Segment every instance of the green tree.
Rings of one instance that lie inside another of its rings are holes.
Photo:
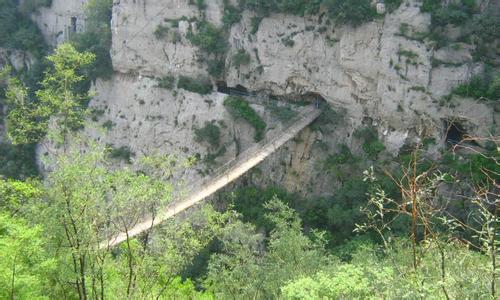
[[[54,266],[54,260],[49,258],[44,248],[43,229],[39,226],[31,226],[21,218],[17,217],[13,217],[4,212],[0,212],[0,298],[5,299],[44,299],[47,292],[47,288],[49,284],[47,275]]]
[[[112,75],[113,71],[112,62],[110,54],[111,42],[111,29],[110,27],[112,11],[112,0],[89,0],[85,6],[85,30],[81,33],[75,33],[71,38],[71,43],[81,52],[92,52],[95,56],[95,60],[87,67],[89,79],[96,79],[97,77],[108,78]]]
[[[79,91],[79,84],[85,80],[84,76],[79,74],[81,70],[93,62],[95,56],[88,52],[81,53],[69,44],[62,44],[56,49],[54,54],[47,57],[48,61],[52,63],[52,67],[47,71],[41,85],[42,89],[36,92],[37,102],[28,102],[28,90],[16,79],[10,79],[6,95],[8,104],[12,107],[7,118],[8,134],[14,144],[24,144],[37,142],[47,133],[49,126],[49,121],[52,117],[57,124],[56,130],[59,140],[64,139],[66,134],[82,127],[86,109],[86,103],[90,97],[89,93]]]

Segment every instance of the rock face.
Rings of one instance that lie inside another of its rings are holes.
[[[458,121],[470,134],[483,136],[499,122],[491,106],[466,99],[459,100],[452,106],[440,100],[456,85],[467,80],[482,68],[472,62],[470,47],[465,45],[437,50],[430,44],[412,37],[415,33],[426,32],[430,23],[429,15],[420,13],[419,2],[411,0],[394,12],[356,28],[330,26],[322,16],[303,17],[275,14],[263,19],[256,34],[252,34],[251,12],[244,12],[242,20],[229,30],[230,49],[226,61],[224,80],[230,86],[241,85],[251,90],[295,100],[305,95],[324,98],[331,107],[340,112],[338,120],[318,131],[308,129],[260,165],[257,171],[248,176],[259,184],[278,183],[293,191],[316,194],[331,192],[331,180],[322,175],[321,162],[341,144],[349,145],[355,153],[361,151],[359,143],[353,139],[354,129],[367,124],[375,126],[389,153],[396,155],[403,145],[420,142],[425,138],[433,138],[438,142],[430,151],[435,152],[444,145],[446,120]],[[193,129],[201,127],[208,121],[220,122],[222,131],[222,143],[227,151],[215,160],[220,164],[231,159],[252,143],[253,129],[243,122],[231,118],[222,105],[224,95],[217,92],[204,96],[179,89],[172,91],[157,87],[157,78],[167,75],[207,75],[207,65],[198,59],[198,50],[185,38],[188,30],[196,27],[194,20],[204,18],[221,26],[223,0],[207,1],[207,6],[202,12],[187,0],[115,0],[113,5],[111,53],[115,75],[108,81],[98,80],[95,85],[96,96],[89,106],[100,113],[87,126],[87,132],[97,140],[117,147],[127,145],[136,153],[177,153],[181,156],[199,155],[203,157],[218,150],[194,140]],[[53,6],[34,17],[50,43],[55,44],[67,38],[66,30],[71,29],[72,17],[77,16],[77,31],[80,27],[83,1],[53,0]],[[254,105],[272,130],[282,124],[263,105]],[[251,63],[237,68],[232,61],[233,55],[241,49],[250,54]],[[201,162],[195,169],[186,172],[185,178],[192,181],[211,168]],[[167,34],[161,37],[154,36],[159,25],[169,27]],[[106,123],[109,130],[99,130]]]
[[[87,0],[53,0],[50,8],[41,7],[35,16],[33,16],[33,19],[41,30],[47,43],[50,45],[54,46],[66,40],[68,40],[72,32],[79,32],[83,30],[85,21],[84,14],[84,6]]]

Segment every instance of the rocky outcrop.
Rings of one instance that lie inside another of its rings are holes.
[[[430,150],[437,155],[437,150],[445,144],[445,120],[457,120],[473,135],[484,135],[499,122],[491,106],[465,99],[455,101],[453,105],[442,100],[458,83],[465,81],[482,68],[472,62],[470,46],[460,44],[436,50],[432,43],[418,39],[418,33],[429,31],[430,15],[420,13],[418,1],[409,1],[394,12],[356,28],[330,25],[321,15],[304,17],[276,14],[263,19],[256,34],[252,34],[251,12],[244,12],[241,22],[233,25],[229,32],[230,49],[226,61],[225,80],[229,86],[241,85],[252,90],[296,100],[302,95],[322,96],[332,108],[342,111],[342,119],[324,127],[322,131],[306,130],[259,166],[260,172],[252,173],[252,181],[259,183],[279,183],[294,191],[320,194],[331,189],[331,180],[322,176],[321,161],[341,144],[347,144],[356,152],[360,147],[352,138],[354,130],[363,124],[375,125],[389,153],[396,154],[403,145],[418,142],[425,138],[434,138],[438,143]],[[186,37],[189,28],[196,29],[195,19],[207,18],[210,22],[220,25],[223,9],[223,0],[207,1],[207,8],[201,11],[187,0],[115,0],[113,5],[111,53],[115,75],[108,81],[98,80],[95,85],[96,96],[89,106],[100,113],[95,122],[90,120],[86,130],[97,140],[118,147],[126,144],[134,153],[177,153],[182,156],[198,155],[202,157],[215,150],[194,140],[193,129],[213,120],[222,124],[222,143],[227,151],[216,160],[222,163],[234,157],[238,152],[253,143],[253,130],[247,124],[233,120],[222,105],[224,95],[215,92],[204,96],[178,89],[174,91],[158,88],[156,79],[168,74],[196,76],[208,74],[206,64],[198,59],[197,50]],[[66,31],[74,15],[80,23],[83,1],[54,1],[51,9],[44,9],[35,17],[49,43],[54,44],[66,38]],[[237,68],[232,61],[233,54],[242,49],[251,55],[251,63]],[[263,105],[253,105],[268,122],[268,128],[278,128],[281,124]],[[207,166],[200,163],[197,168],[186,173],[185,178],[192,181],[205,173]],[[165,34],[157,38],[154,32],[161,26],[166,27]],[[101,130],[105,122],[109,129]]]
[[[33,19],[41,30],[46,41],[49,45],[54,46],[69,39],[72,32],[80,32],[83,30],[85,22],[84,11],[85,4],[88,0],[52,0],[51,6],[47,8],[43,7],[39,8],[37,12],[32,17]]]

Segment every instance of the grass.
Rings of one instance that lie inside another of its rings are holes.
[[[234,118],[238,119],[240,118],[245,120],[255,129],[254,140],[259,142],[264,136],[265,130],[267,125],[264,121],[250,105],[243,98],[239,97],[232,96],[228,96],[224,101],[224,105],[229,112]]]

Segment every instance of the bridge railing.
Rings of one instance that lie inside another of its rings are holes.
[[[191,194],[203,189],[212,182],[226,175],[228,171],[245,161],[257,153],[263,147],[268,144],[272,143],[277,140],[293,126],[316,110],[313,106],[305,108],[298,114],[289,120],[281,126],[281,129],[266,137],[242,152],[236,157],[216,169],[207,176],[190,184],[191,187],[187,193],[185,192],[174,198],[182,198],[182,196]],[[172,201],[169,205],[174,205],[182,199]]]
[[[122,242],[128,238],[139,234],[162,222],[167,218],[173,216],[182,211],[194,205],[199,201],[211,195],[216,191],[243,174],[250,168],[264,159],[296,134],[300,130],[306,126],[318,116],[320,111],[311,106],[306,108],[298,115],[283,125],[281,129],[241,153],[234,159],[228,162],[220,167],[208,177],[199,180],[193,183],[189,192],[182,195],[174,194],[174,199],[179,199],[173,201],[161,209],[156,218],[150,216],[146,216],[137,224],[126,233],[122,232],[115,235],[111,235],[107,234],[107,238],[98,244],[101,249],[114,246]],[[251,158],[256,159],[250,165],[242,166],[242,164],[250,162]]]

